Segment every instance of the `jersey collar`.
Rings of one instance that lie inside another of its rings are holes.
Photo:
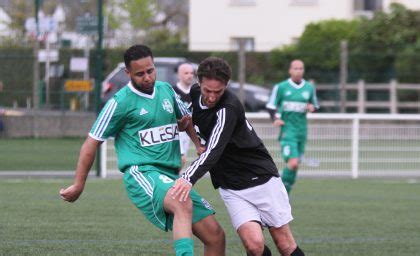
[[[154,90],[152,94],[151,95],[143,93],[138,90],[133,86],[131,80],[128,84],[128,86],[132,92],[142,97],[149,98],[149,99],[153,99],[155,95],[156,91],[156,87],[155,85]]]
[[[199,105],[201,109],[208,109],[208,107],[202,104],[202,97],[200,94],[199,101]]]
[[[303,79],[302,80],[300,84],[296,84],[290,77],[288,80],[289,84],[296,88],[297,89],[299,89],[303,87],[306,81]]]
[[[183,92],[183,93],[188,94],[190,93],[190,89],[186,89],[178,82],[177,81],[176,87]]]

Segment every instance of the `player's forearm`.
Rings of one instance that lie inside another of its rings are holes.
[[[197,149],[198,148],[202,145],[201,144],[200,139],[198,137],[194,129],[192,121],[192,119],[188,124],[186,131],[186,132]]]
[[[88,174],[92,166],[95,159],[97,148],[98,147],[100,143],[90,138],[88,138],[84,143],[81,148],[77,165],[75,177],[74,182],[75,185],[79,186],[84,187]]]
[[[274,121],[281,118],[281,116],[277,111],[276,109],[266,108],[269,114],[272,121]]]

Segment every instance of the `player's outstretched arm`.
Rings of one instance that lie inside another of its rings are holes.
[[[102,142],[94,139],[88,136],[81,148],[76,170],[75,177],[73,185],[66,188],[60,190],[60,195],[63,200],[69,202],[73,202],[77,200],[83,191],[88,174],[89,171],[94,161],[96,153],[98,147]]]
[[[182,118],[177,120],[177,123],[179,131],[185,131],[187,130],[190,123],[192,123],[192,119],[190,115],[186,115],[182,116]]]
[[[206,150],[206,147],[202,145],[199,137],[198,137],[196,132],[194,128],[192,120],[191,121],[188,125],[186,131],[186,132],[195,146],[197,154],[200,155]]]

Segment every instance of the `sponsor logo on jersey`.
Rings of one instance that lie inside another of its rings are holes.
[[[165,175],[161,174],[159,177],[159,178],[162,182],[168,184],[166,183],[170,183],[174,181],[174,180]]]
[[[303,93],[302,91],[302,97],[306,100],[308,100],[310,95],[309,96],[309,92],[308,91],[304,91]]]
[[[162,103],[163,109],[170,113],[173,113],[173,107],[171,103],[168,99],[164,99]]]
[[[179,133],[177,124],[168,124],[170,125],[166,125],[152,128],[144,130],[142,130],[138,132],[140,140],[141,146],[146,147],[160,144],[170,142],[175,140],[179,140]]]
[[[283,104],[283,111],[296,112],[302,113],[306,112],[306,108],[307,104],[306,103],[298,102],[285,101]]]
[[[141,115],[139,116],[147,114],[148,112],[146,109],[142,108],[139,114]]]

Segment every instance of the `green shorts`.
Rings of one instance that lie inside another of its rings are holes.
[[[164,199],[168,191],[174,184],[174,180],[179,176],[175,174],[171,175],[166,172],[162,172],[157,168],[154,170],[140,170],[141,167],[137,166],[133,166],[125,171],[123,179],[126,190],[129,198],[134,204],[145,216],[152,224],[165,231],[172,230],[173,222],[173,215],[165,212],[163,204],[164,203]],[[215,213],[210,204],[193,189],[189,192],[193,203],[193,223],[195,223],[206,217]]]
[[[294,158],[301,158],[304,153],[306,141],[304,140],[297,141],[287,140],[283,140],[280,142],[281,146],[281,150],[282,156],[285,162],[287,163],[289,159]]]

